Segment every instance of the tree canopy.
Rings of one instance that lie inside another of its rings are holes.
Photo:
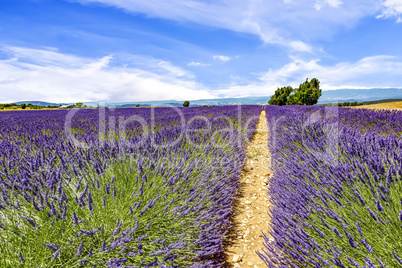
[[[287,86],[287,87],[278,88],[275,92],[275,93],[271,98],[268,103],[271,105],[277,105],[279,106],[286,105],[288,97],[293,91],[294,90],[291,86]]]
[[[183,104],[183,107],[189,107],[190,103],[189,101],[185,101]]]
[[[318,79],[314,78],[309,82],[307,78],[306,81],[300,84],[299,88],[293,88],[290,86],[278,88],[275,93],[271,98],[268,103],[271,105],[279,105],[277,106],[286,105],[312,105],[316,104],[319,98],[322,94],[322,91],[319,86],[320,82]]]

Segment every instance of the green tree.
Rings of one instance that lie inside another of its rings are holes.
[[[136,104],[135,107],[138,107],[136,108],[140,107],[140,104]]]
[[[183,107],[189,107],[190,103],[189,101],[185,101],[183,104]]]
[[[83,104],[82,102],[78,102],[75,104],[75,108],[82,108]]]
[[[24,103],[20,104],[21,109],[26,109],[26,105],[27,104]]]
[[[319,98],[322,94],[322,90],[321,90],[319,85],[320,81],[318,79],[314,78],[309,82],[307,78],[306,81],[300,84],[299,88],[295,89],[293,94],[292,94],[288,97],[287,102],[286,104],[291,105],[312,105],[316,104]]]
[[[271,105],[276,105],[280,106],[282,105],[286,105],[288,97],[294,90],[291,86],[288,86],[286,87],[277,88],[275,92],[275,93],[268,102]]]

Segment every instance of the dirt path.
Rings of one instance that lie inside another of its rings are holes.
[[[270,159],[267,144],[268,140],[266,112],[262,111],[257,127],[257,131],[247,149],[247,156],[246,161],[240,182],[239,196],[235,202],[235,215],[232,220],[233,226],[228,237],[228,242],[226,249],[227,258],[226,263],[223,267],[252,267],[257,268],[266,266],[256,253],[263,247],[264,240],[260,231],[267,232],[269,224],[269,218],[268,211],[269,203],[266,192],[267,188],[267,178],[271,176],[270,169]]]

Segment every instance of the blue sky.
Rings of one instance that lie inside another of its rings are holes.
[[[0,6],[0,101],[38,100],[56,102],[95,101],[138,101],[175,99],[180,100],[223,97],[270,96],[277,87],[289,85],[296,86],[307,78],[318,77],[324,90],[347,88],[402,87],[402,0],[258,0],[173,0],[167,1],[149,0],[2,0]]]

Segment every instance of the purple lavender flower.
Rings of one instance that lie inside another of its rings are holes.
[[[110,192],[110,184],[106,184],[105,182],[105,190],[107,194],[108,196]]]
[[[360,268],[360,265],[352,258],[348,256],[347,257],[347,258],[350,264],[356,266],[354,267]]]
[[[370,260],[367,256],[365,259],[365,264],[366,264],[368,268],[377,268],[377,266],[376,266],[372,263],[371,258]]]
[[[379,200],[377,200],[376,205],[377,208],[379,212],[382,212],[384,210],[384,206],[383,208]]]
[[[88,199],[88,207],[91,212],[93,212],[94,208],[93,206],[93,202],[91,190],[89,190],[88,196],[87,201]]]
[[[368,252],[372,253],[373,252],[372,248],[368,243],[366,240],[366,238],[362,238],[364,239],[361,239],[362,244],[364,245]]]
[[[43,243],[43,245],[50,249],[54,251],[58,251],[59,247],[59,245],[57,244],[48,243],[48,244]]]
[[[98,251],[103,252],[104,252],[106,248],[106,242],[105,240],[102,244],[102,246],[100,250]]]
[[[103,206],[106,207],[106,201],[104,195],[102,198],[103,202]]]
[[[83,243],[82,240],[79,246],[75,255],[75,257],[77,257],[82,254],[83,250]]]
[[[93,256],[93,252],[90,248],[89,252],[86,257],[88,258]]]
[[[56,251],[55,251],[51,259],[52,261],[58,258],[59,256],[62,252],[62,250],[60,249]]]
[[[36,227],[37,225],[34,219],[26,217],[27,216],[20,216],[29,222],[33,227]]]
[[[88,263],[87,262],[87,261],[88,260],[82,259],[77,262],[81,265]]]
[[[361,226],[360,226],[359,222],[356,222],[355,225],[360,235],[360,236],[364,237],[363,233],[362,232]]]
[[[107,262],[104,263],[110,267],[120,267],[126,263],[127,262],[127,258],[120,259],[116,258],[111,258],[111,260]]]
[[[75,211],[73,211],[72,220],[74,226],[77,226],[78,222],[79,224],[79,220],[78,216],[77,216]]]
[[[343,237],[339,232],[336,227],[333,227],[332,229],[338,237],[342,238]]]
[[[373,211],[369,208],[371,207],[366,207],[366,208],[369,212],[371,217],[375,220],[377,220],[377,218]]]
[[[20,250],[19,252],[19,259],[21,263],[23,263],[27,260],[24,259],[22,254]]]
[[[128,246],[123,246],[121,250],[118,252],[121,254],[123,254],[125,251],[127,247]]]
[[[395,252],[396,251],[392,251],[392,253],[396,260],[401,264],[402,264],[402,259],[399,257],[398,256]]]
[[[117,223],[117,225],[113,233],[112,232],[112,236],[115,236],[119,233],[121,225],[122,225],[122,223],[118,218]]]

